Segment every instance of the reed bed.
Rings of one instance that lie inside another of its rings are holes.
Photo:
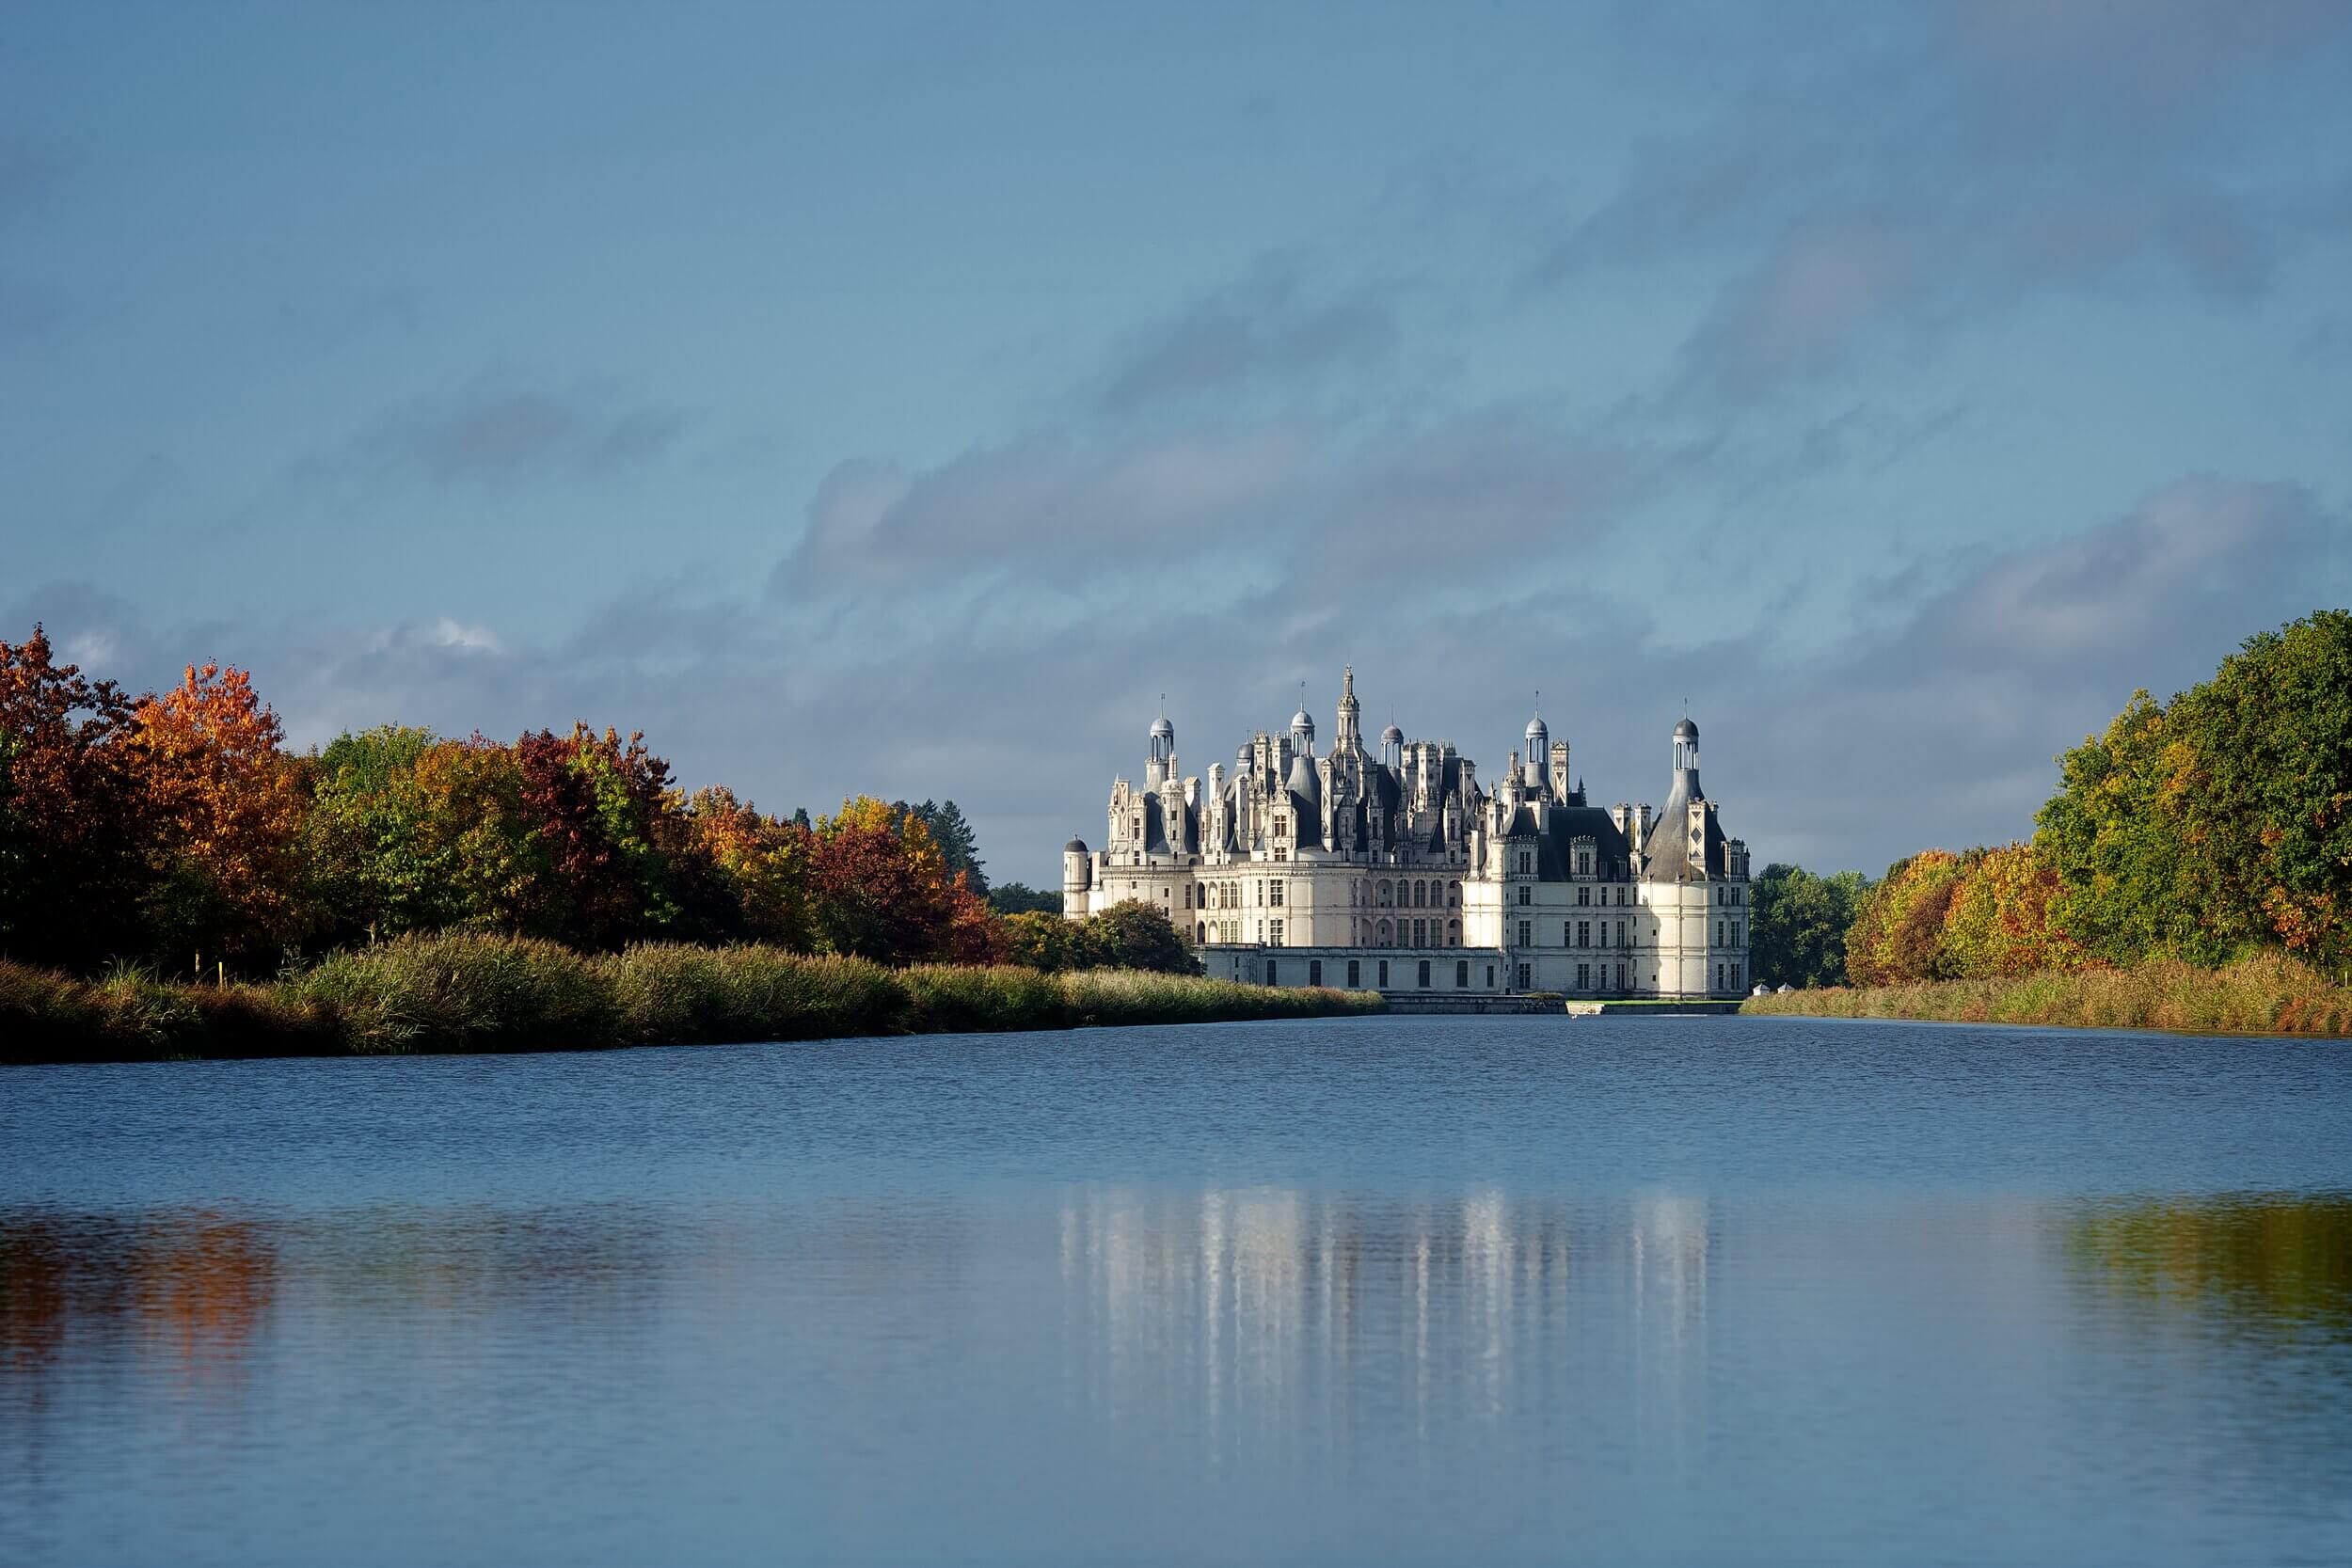
[[[2288,955],[2258,954],[2216,970],[2163,959],[2123,968],[2043,973],[2019,976],[1856,988],[1823,988],[1750,999],[1742,1009],[1750,1013],[2089,1027],[2156,1029],[2208,1034],[2279,1034],[2352,1037],[2352,991]]]
[[[1369,1014],[1386,1008],[1378,993],[1252,987],[1199,977],[1131,971],[1041,972],[1021,967],[925,965],[897,970],[859,958],[804,955],[771,947],[646,944],[596,957],[532,939],[463,933],[405,939],[331,956],[312,968],[266,983],[187,984],[124,968],[91,981],[0,961],[0,1062],[128,1060],[288,1055],[488,1053],[813,1039],[891,1034],[988,1032]]]

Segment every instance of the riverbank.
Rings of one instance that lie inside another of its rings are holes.
[[[812,956],[764,946],[643,945],[598,957],[524,938],[453,935],[394,942],[330,957],[314,968],[268,983],[215,985],[165,981],[130,970],[87,981],[0,960],[0,1063],[514,1052],[828,1038],[875,1035],[1010,1031],[1368,1014],[1384,1009],[1378,993],[1245,986],[1200,977],[1121,970],[1052,974],[1018,967],[917,966],[895,970],[865,959]]]
[[[2332,984],[2319,972],[2291,958],[2272,953],[2217,969],[2157,960],[2127,968],[2044,973],[2011,978],[1946,981],[1864,988],[1823,988],[1750,999],[1741,1009],[1747,1013],[2087,1027],[2159,1029],[2211,1034],[2245,1033],[2352,1037],[2352,990]]]

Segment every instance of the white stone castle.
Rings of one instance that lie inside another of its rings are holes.
[[[1179,777],[1173,725],[1163,716],[1151,726],[1142,785],[1118,778],[1109,796],[1107,845],[1097,852],[1073,838],[1064,850],[1064,915],[1074,920],[1131,900],[1159,908],[1195,942],[1210,974],[1272,985],[1327,985],[1413,994],[1560,992],[1572,997],[1739,998],[1746,990],[1748,851],[1724,834],[1699,784],[1697,729],[1686,717],[1672,731],[1673,768],[1665,805],[1592,806],[1570,770],[1568,743],[1551,740],[1539,715],[1491,793],[1451,742],[1408,741],[1392,723],[1381,734],[1377,757],[1363,747],[1351,668],[1344,674],[1332,749],[1317,755],[1314,721],[1302,707],[1284,736],[1260,732],[1206,777]]]

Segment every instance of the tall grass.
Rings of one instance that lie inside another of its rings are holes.
[[[265,985],[194,986],[127,969],[85,981],[0,960],[0,1062],[163,1059],[171,1057],[506,1052],[839,1037],[881,1034],[1003,1031],[1360,1014],[1383,1010],[1378,993],[1258,987],[1129,970],[1047,974],[1018,967],[918,966],[896,971],[863,959],[812,956],[755,945],[709,948],[651,943],[599,957],[529,939],[460,933],[402,940],[331,956],[313,968]]]
[[[2284,954],[2252,956],[2217,970],[2165,959],[2127,968],[2042,973],[2021,977],[1812,990],[1751,999],[1743,1010],[1754,1013],[2094,1027],[2165,1029],[2199,1033],[2266,1033],[2352,1036],[2352,990],[2334,984],[2318,971]]]

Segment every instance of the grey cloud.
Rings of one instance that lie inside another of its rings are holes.
[[[1394,355],[1400,332],[1387,299],[1362,288],[1327,298],[1314,296],[1299,265],[1280,260],[1263,262],[1248,277],[1207,293],[1120,346],[1100,378],[1097,404],[1102,413],[1123,417],[1168,407],[1192,408],[1267,389],[1298,390],[1342,372],[1359,372],[1376,368]]]
[[[2156,490],[2124,516],[2069,539],[1981,561],[1892,621],[1820,657],[1791,665],[1766,663],[1740,683],[1751,698],[1719,728],[1761,781],[1755,840],[1763,853],[1875,868],[1910,848],[2023,837],[2056,781],[2055,754],[2104,725],[2139,686],[2164,696],[2204,678],[2244,637],[2352,596],[2352,563],[2343,543],[2347,523],[2296,487],[2193,477]]]
[[[535,479],[595,476],[644,464],[667,452],[685,432],[686,419],[679,410],[659,404],[624,404],[593,390],[560,391],[479,381],[453,395],[418,400],[389,410],[356,440],[358,453],[380,474],[411,475],[438,485],[504,485]]]
[[[2233,139],[2335,89],[2327,62],[2344,67],[2351,12],[2328,4],[2248,7],[2220,0],[2171,0],[2153,6],[1951,6],[1923,36],[1895,12],[1884,35],[1860,31],[1806,80],[1756,80],[1709,125],[1638,150],[1620,188],[1535,258],[1525,277],[1537,290],[1567,285],[1613,268],[1696,261],[1730,269],[1684,346],[1677,388],[1683,400],[1734,406],[1838,372],[1869,351],[1934,348],[1965,323],[2050,290],[2083,290],[2168,275],[2217,299],[2252,298],[2266,290],[2286,246],[2328,226],[2315,216],[2344,168],[2315,161],[2282,185],[2254,185],[2227,156]]]
[[[1706,735],[1708,788],[1759,857],[1876,870],[1910,848],[2023,835],[2055,778],[2054,754],[2102,724],[2140,684],[2165,693],[2202,678],[2242,637],[2349,595],[2344,521],[2296,488],[2204,478],[2171,483],[2111,522],[2057,543],[1920,573],[1851,638],[1820,654],[1791,658],[1765,638],[1690,646],[1668,561],[1654,596],[1494,573],[1481,602],[1391,617],[1358,595],[1302,593],[1293,581],[1209,606],[1182,595],[1093,605],[1081,618],[981,646],[943,626],[890,648],[850,650],[687,584],[663,584],[596,610],[573,638],[525,647],[453,618],[341,631],[192,626],[142,632],[122,606],[69,587],[44,590],[15,611],[22,625],[42,610],[64,646],[86,648],[99,671],[141,683],[168,678],[183,659],[217,655],[249,666],[299,745],[388,720],[499,735],[581,721],[642,727],[688,784],[724,781],[775,809],[827,809],[844,794],[954,795],[973,816],[997,875],[1050,880],[1062,839],[1091,834],[1111,773],[1139,769],[1142,732],[1166,690],[1186,770],[1204,773],[1253,728],[1281,723],[1306,679],[1309,706],[1328,727],[1339,663],[1354,662],[1369,724],[1394,715],[1414,735],[1454,739],[1489,770],[1502,764],[1541,687],[1544,710],[1598,799],[1659,798],[1666,732],[1687,698]]]
[[[1653,479],[1637,449],[1591,436],[1548,406],[1488,405],[1447,420],[1352,431],[1310,424],[1188,430],[1089,442],[1032,437],[917,473],[865,461],[839,466],[822,482],[803,537],[770,579],[771,603],[849,613],[870,632],[878,616],[899,637],[971,612],[985,594],[1010,615],[1025,602],[1067,604],[1078,593],[1120,596],[1129,617],[1150,621],[1176,595],[1222,606],[1253,593],[1286,593],[1294,604],[1319,604],[1406,572],[1422,594],[1489,580],[1506,555],[1521,578],[1553,568],[1641,495]]]

